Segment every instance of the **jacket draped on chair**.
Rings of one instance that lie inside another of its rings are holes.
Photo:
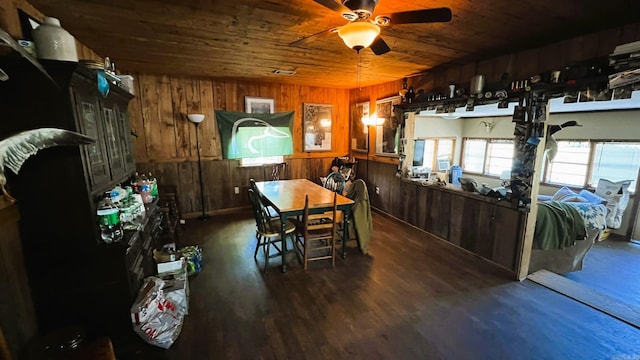
[[[352,207],[351,216],[357,239],[360,250],[363,254],[367,254],[373,227],[373,223],[370,206],[369,196],[366,184],[362,179],[356,179],[348,189],[346,196],[354,201]]]

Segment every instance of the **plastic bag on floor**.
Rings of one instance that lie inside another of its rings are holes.
[[[145,280],[144,284],[139,292],[138,296],[131,308],[131,314],[134,331],[144,340],[148,343],[166,349],[170,347],[180,334],[183,322],[185,309],[180,304],[176,303],[175,298],[168,298],[163,290],[165,286],[165,282],[158,278],[150,277]]]

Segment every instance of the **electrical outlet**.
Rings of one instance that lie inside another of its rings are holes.
[[[237,186],[235,187],[234,188],[234,194],[238,195],[240,192],[239,187]]]
[[[380,188],[379,187],[375,187],[375,192],[378,196],[380,193]]]
[[[185,219],[181,219],[179,221],[181,225],[182,223],[182,225],[186,224],[186,223]]]

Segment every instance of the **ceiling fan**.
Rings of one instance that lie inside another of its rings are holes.
[[[391,50],[385,41],[379,36],[381,27],[404,24],[417,23],[447,22],[451,20],[452,16],[451,10],[447,7],[398,12],[386,15],[379,15],[374,18],[370,19],[379,0],[312,0],[333,11],[340,13],[349,23],[342,26],[331,28],[302,38],[289,44],[291,46],[300,46],[323,34],[336,31],[346,45],[359,53],[362,49],[369,47],[377,55],[385,54]]]

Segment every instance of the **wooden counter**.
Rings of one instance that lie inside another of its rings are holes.
[[[460,186],[448,183],[446,186],[442,186],[435,184],[430,184],[426,182],[426,179],[422,179],[402,178],[401,181],[406,182],[425,187],[435,187],[443,191],[454,193],[458,195],[476,199],[479,201],[482,201],[509,208],[527,212],[528,210],[524,208],[517,208],[510,202],[506,199],[500,200],[491,197],[485,196],[476,192],[470,192],[463,190]]]
[[[482,257],[515,273],[522,244],[524,223],[526,218],[527,211],[513,206],[509,201],[504,200],[500,201],[480,194],[463,191],[459,186],[449,184],[444,186],[426,184],[420,181],[405,178],[399,181],[399,187],[400,195],[396,201],[404,202],[397,206],[400,210],[397,215],[401,219],[431,234]]]

